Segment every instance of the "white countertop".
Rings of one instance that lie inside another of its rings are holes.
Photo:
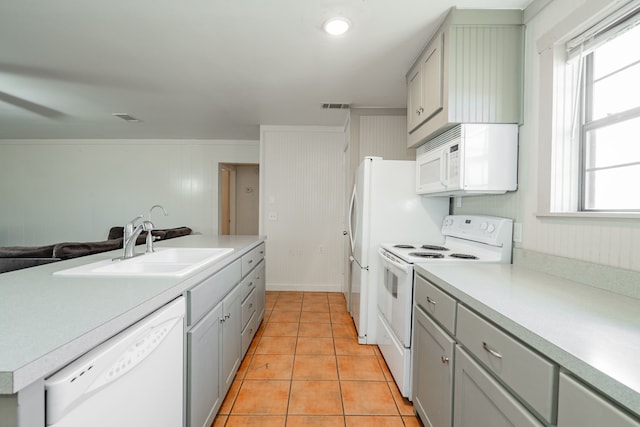
[[[257,236],[211,236],[192,235],[155,243],[159,247],[229,247],[235,249],[231,254],[182,278],[158,277],[137,278],[125,277],[72,277],[52,276],[53,272],[84,264],[121,256],[122,250],[108,252],[6,273],[0,274],[0,394],[12,394],[39,379],[46,377],[87,351],[119,332],[178,296],[260,243],[264,238]],[[144,245],[136,246],[136,252],[144,252]]]
[[[640,300],[517,266],[494,264],[452,265],[429,265],[416,266],[416,271],[469,307],[473,309],[594,387],[640,416]]]

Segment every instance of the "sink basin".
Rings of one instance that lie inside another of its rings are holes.
[[[52,274],[63,276],[163,276],[180,277],[196,270],[232,252],[234,248],[156,248],[156,252],[148,254],[143,254],[124,260],[105,260],[55,272]]]

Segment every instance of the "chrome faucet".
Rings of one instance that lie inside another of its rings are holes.
[[[135,223],[138,220],[144,217],[140,215],[135,218],[125,225],[124,229],[123,250],[123,255],[122,259],[126,259],[135,256],[135,249],[136,241],[138,237],[142,231],[147,231],[149,235],[153,228],[153,224],[149,221],[143,221],[136,226]]]
[[[157,237],[152,235],[151,231],[152,231],[154,226],[151,220],[151,216],[152,212],[155,208],[159,208],[164,212],[164,216],[168,216],[168,214],[164,207],[160,205],[154,205],[149,209],[148,216],[148,223],[151,228],[144,230],[147,231],[146,242],[146,253],[151,253],[155,251],[153,247],[153,243]]]

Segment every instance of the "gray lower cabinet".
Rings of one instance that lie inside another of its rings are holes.
[[[187,298],[189,305],[187,336],[187,393],[186,426],[191,427],[210,427],[225,396],[231,386],[244,355],[259,326],[257,307],[261,303],[263,315],[265,298],[264,269],[264,244],[261,244],[187,292]]]
[[[187,332],[187,341],[188,361],[187,368],[188,394],[187,425],[191,427],[210,427],[225,395],[230,387],[241,360],[241,339],[240,335],[241,321],[239,285],[237,286],[201,320]]]
[[[558,427],[636,427],[640,426],[640,420],[629,415],[587,387],[583,385],[567,374],[561,372],[559,382]]]
[[[189,400],[187,415],[187,425],[194,427],[210,426],[222,401],[219,378],[221,330],[220,322],[223,317],[223,304],[219,303],[209,314],[187,333],[187,342],[188,360],[187,371]]]
[[[542,427],[543,425],[503,387],[465,352],[460,346],[456,346],[455,387],[454,427],[475,427],[480,426],[503,427]]]
[[[545,421],[550,424],[555,424],[556,416],[556,392],[558,373],[558,366],[524,345],[463,305],[459,303],[457,314],[456,336],[457,340],[483,367],[487,371],[508,387],[513,394],[517,396]]]
[[[413,400],[414,408],[426,427],[451,427],[452,423],[453,387],[453,362],[455,342],[451,337],[422,311],[419,307],[414,307],[413,361]]]

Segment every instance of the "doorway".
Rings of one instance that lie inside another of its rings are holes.
[[[259,231],[259,164],[219,163],[219,235],[257,235]]]

